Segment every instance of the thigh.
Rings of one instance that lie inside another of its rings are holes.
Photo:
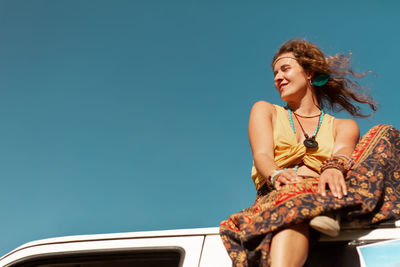
[[[271,266],[302,266],[305,262],[307,258],[309,245],[309,227],[307,222],[303,222],[283,229],[275,234],[272,239],[271,246],[270,256],[271,260]]]

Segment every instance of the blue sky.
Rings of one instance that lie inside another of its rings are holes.
[[[304,38],[319,45],[328,56],[337,53],[352,53],[354,70],[361,72],[371,70],[376,73],[360,80],[379,103],[380,110],[368,120],[357,120],[363,133],[374,124],[387,123],[400,128],[398,75],[400,32],[399,1],[333,1],[325,3],[318,1],[230,1],[186,0],[155,1],[47,0],[25,1],[0,0],[0,207],[2,215],[0,222],[0,255],[28,241],[55,236],[217,226],[223,218],[252,204],[256,193],[250,175],[252,159],[247,137],[248,116],[252,104],[260,99],[282,104],[273,86],[273,79],[269,64],[276,49],[286,40],[296,37]]]

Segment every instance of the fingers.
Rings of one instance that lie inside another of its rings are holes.
[[[337,177],[332,178],[334,179],[329,179],[328,182],[329,189],[330,189],[334,197],[341,199],[342,197],[341,187],[339,186],[339,182],[337,178]]]
[[[347,196],[347,186],[345,182],[344,177],[342,177],[344,178],[340,180],[340,183],[342,190],[344,196]]]
[[[274,185],[275,189],[279,191],[281,188],[281,184],[277,181],[275,181]]]
[[[279,175],[277,181],[278,182],[282,184],[289,184],[291,181],[291,179],[284,175]]]
[[[347,195],[347,188],[343,175],[339,170],[335,169],[331,168],[333,169],[328,169],[326,170],[321,174],[319,183],[318,187],[318,191],[322,196],[326,196],[326,186],[327,184],[333,196],[338,198],[341,199],[342,197]]]
[[[321,174],[320,180],[318,185],[318,189],[317,192],[321,195],[325,197],[326,195],[326,179],[323,178]]]
[[[297,172],[293,169],[286,169],[288,170],[284,170],[281,174],[288,182],[289,184],[289,182],[293,182],[297,181],[301,179],[302,178],[298,176]]]
[[[280,190],[281,186],[284,185],[288,184],[301,180],[302,178],[298,176],[296,171],[292,169],[287,169],[279,173],[275,178],[274,187],[278,190]]]

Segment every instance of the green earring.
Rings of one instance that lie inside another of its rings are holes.
[[[330,75],[328,74],[320,74],[315,76],[313,81],[312,84],[316,86],[322,86],[326,84],[330,78]]]

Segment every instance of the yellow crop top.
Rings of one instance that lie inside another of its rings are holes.
[[[286,109],[278,105],[274,105],[276,110],[276,121],[273,127],[274,151],[274,159],[278,167],[283,168],[293,166],[302,163],[319,173],[322,162],[332,156],[334,144],[333,125],[334,117],[327,114],[325,114],[320,128],[317,134],[316,139],[319,145],[317,150],[311,150],[306,148],[302,142],[298,143],[296,136],[291,127],[289,122],[288,113]],[[257,190],[261,188],[266,181],[257,171],[253,163],[251,175]]]

